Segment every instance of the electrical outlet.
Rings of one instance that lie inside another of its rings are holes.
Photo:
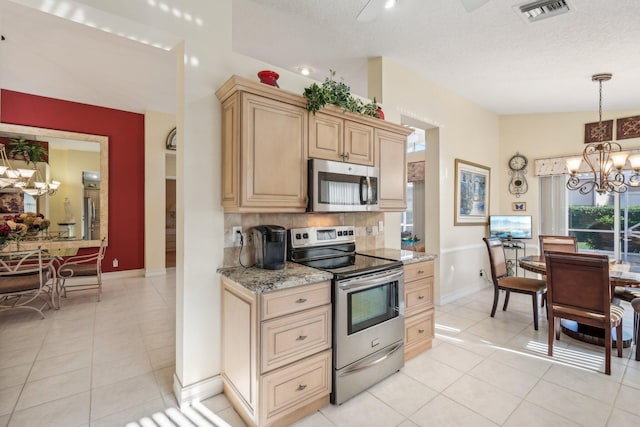
[[[112,264],[113,267],[116,268],[119,266],[119,262],[117,258],[114,258]]]
[[[241,238],[242,231],[242,227],[240,226],[235,226],[232,228],[233,238],[233,242],[240,242]]]
[[[378,229],[379,232],[383,232],[384,230],[384,223],[383,221],[379,221]]]

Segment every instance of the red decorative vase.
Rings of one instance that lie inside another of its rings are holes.
[[[384,120],[385,118],[383,111],[380,106],[378,106],[376,111],[377,113],[377,117],[380,119]]]
[[[273,71],[269,70],[264,70],[257,73],[257,74],[261,82],[262,83],[273,86],[278,87],[277,80],[279,78],[279,74]]]

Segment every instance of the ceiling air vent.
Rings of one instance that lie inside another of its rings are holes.
[[[513,7],[522,17],[527,22],[533,22],[566,13],[573,9],[567,0],[540,0]]]

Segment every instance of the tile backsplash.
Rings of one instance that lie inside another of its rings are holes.
[[[384,220],[384,213],[356,212],[354,213],[335,213],[321,214],[317,213],[301,214],[242,214],[230,213],[224,214],[224,267],[239,266],[241,258],[243,265],[248,266],[254,264],[254,247],[252,239],[252,228],[259,225],[279,225],[286,229],[304,227],[318,226],[351,225],[356,226],[356,250],[364,250],[384,247],[384,232],[379,231],[379,222]],[[233,231],[234,226],[241,226],[245,237],[243,248],[239,242],[234,242]]]

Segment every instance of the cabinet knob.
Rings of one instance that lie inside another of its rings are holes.
[[[421,274],[419,275],[426,273],[422,270],[418,270],[417,274]]]
[[[306,389],[307,385],[305,384],[300,384],[297,389],[297,391],[302,391]]]
[[[300,335],[297,339],[297,340],[302,341],[306,339],[308,337],[304,335]]]
[[[424,333],[426,331],[423,329],[419,329],[418,332],[420,334]]]
[[[419,297],[418,295],[418,299],[422,300],[423,299],[426,297],[424,295],[420,295]]]
[[[349,158],[349,154],[347,151],[344,155],[344,158],[348,160]]]
[[[294,302],[298,303],[304,303],[308,300],[305,298],[300,298]]]

